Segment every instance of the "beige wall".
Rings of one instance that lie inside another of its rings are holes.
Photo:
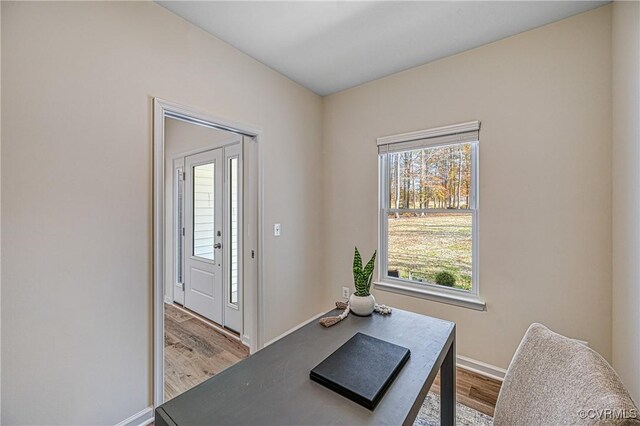
[[[332,296],[338,299],[342,285],[351,285],[350,266],[354,244],[370,254],[377,245],[377,137],[472,120],[480,120],[480,182],[479,281],[481,297],[486,300],[487,312],[482,312],[376,290],[376,299],[387,304],[457,322],[458,353],[500,367],[507,367],[513,353],[530,322],[539,321],[564,334],[584,340],[610,360],[611,352],[611,9],[607,6],[439,61],[416,68],[327,97],[323,105],[324,116],[325,214],[328,225],[326,265]]]
[[[152,97],[156,96],[207,111],[212,115],[262,128],[264,139],[264,188],[265,336],[266,341],[327,307],[321,274],[323,238],[321,224],[321,98],[150,2],[128,3],[2,3],[2,266],[2,423],[7,424],[114,424],[151,405],[152,345],[151,284],[152,234],[151,174],[152,126]],[[283,235],[275,240],[268,232],[275,221],[282,223]]]
[[[640,2],[614,2],[613,9],[612,57],[613,61],[613,324],[612,345],[613,365],[638,404],[640,401],[640,206]]]

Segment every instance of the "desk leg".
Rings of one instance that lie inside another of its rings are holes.
[[[455,333],[451,345],[440,368],[441,392],[441,425],[446,426],[454,426],[456,417],[456,346]]]

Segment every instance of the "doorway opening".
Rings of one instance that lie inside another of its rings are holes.
[[[171,229],[166,229],[167,255],[167,294],[169,301],[196,313],[240,337],[243,329],[243,310],[242,249],[242,227],[238,225],[242,215],[242,161],[241,148],[242,136],[215,129],[205,128],[189,128],[196,125],[169,118],[165,124],[165,137],[167,153],[167,167],[172,166],[173,170],[166,182],[166,221]],[[195,140],[207,145],[202,151],[174,154],[172,150],[184,148],[185,141],[192,145]],[[213,145],[215,138],[223,139]]]
[[[259,239],[260,209],[260,165],[259,132],[247,127],[223,121],[169,102],[155,99],[154,108],[154,405],[157,406],[204,381],[243,359],[261,346],[260,326],[261,270],[258,255],[261,243]]]

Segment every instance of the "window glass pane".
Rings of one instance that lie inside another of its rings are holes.
[[[183,283],[183,252],[183,235],[182,231],[183,227],[183,198],[184,182],[182,179],[182,168],[176,170],[175,182],[177,186],[176,195],[176,209],[175,214],[176,220],[176,224],[175,228],[176,232],[176,262],[175,260],[176,268],[176,283]]]
[[[419,283],[424,282],[467,290],[471,290],[472,276],[472,212],[453,212],[449,213],[432,213],[426,214],[416,213],[388,214],[388,276],[413,281]]]
[[[214,260],[214,251],[213,247],[214,243],[214,162],[193,167],[193,175],[194,179],[193,192],[193,255],[199,257],[210,260]]]
[[[470,192],[471,184],[471,142],[452,145],[427,148],[404,152],[388,154],[389,180],[389,204],[391,209],[469,209],[471,196]]]
[[[238,221],[238,158],[232,158],[229,160],[230,180],[229,178],[230,185],[229,196],[230,202],[230,275],[230,303],[234,304],[238,303]]]

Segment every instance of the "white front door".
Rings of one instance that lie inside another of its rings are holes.
[[[185,158],[185,272],[185,292],[184,303],[187,308],[219,324],[223,324],[223,252],[222,248],[223,240],[223,149],[221,148],[194,155]]]

